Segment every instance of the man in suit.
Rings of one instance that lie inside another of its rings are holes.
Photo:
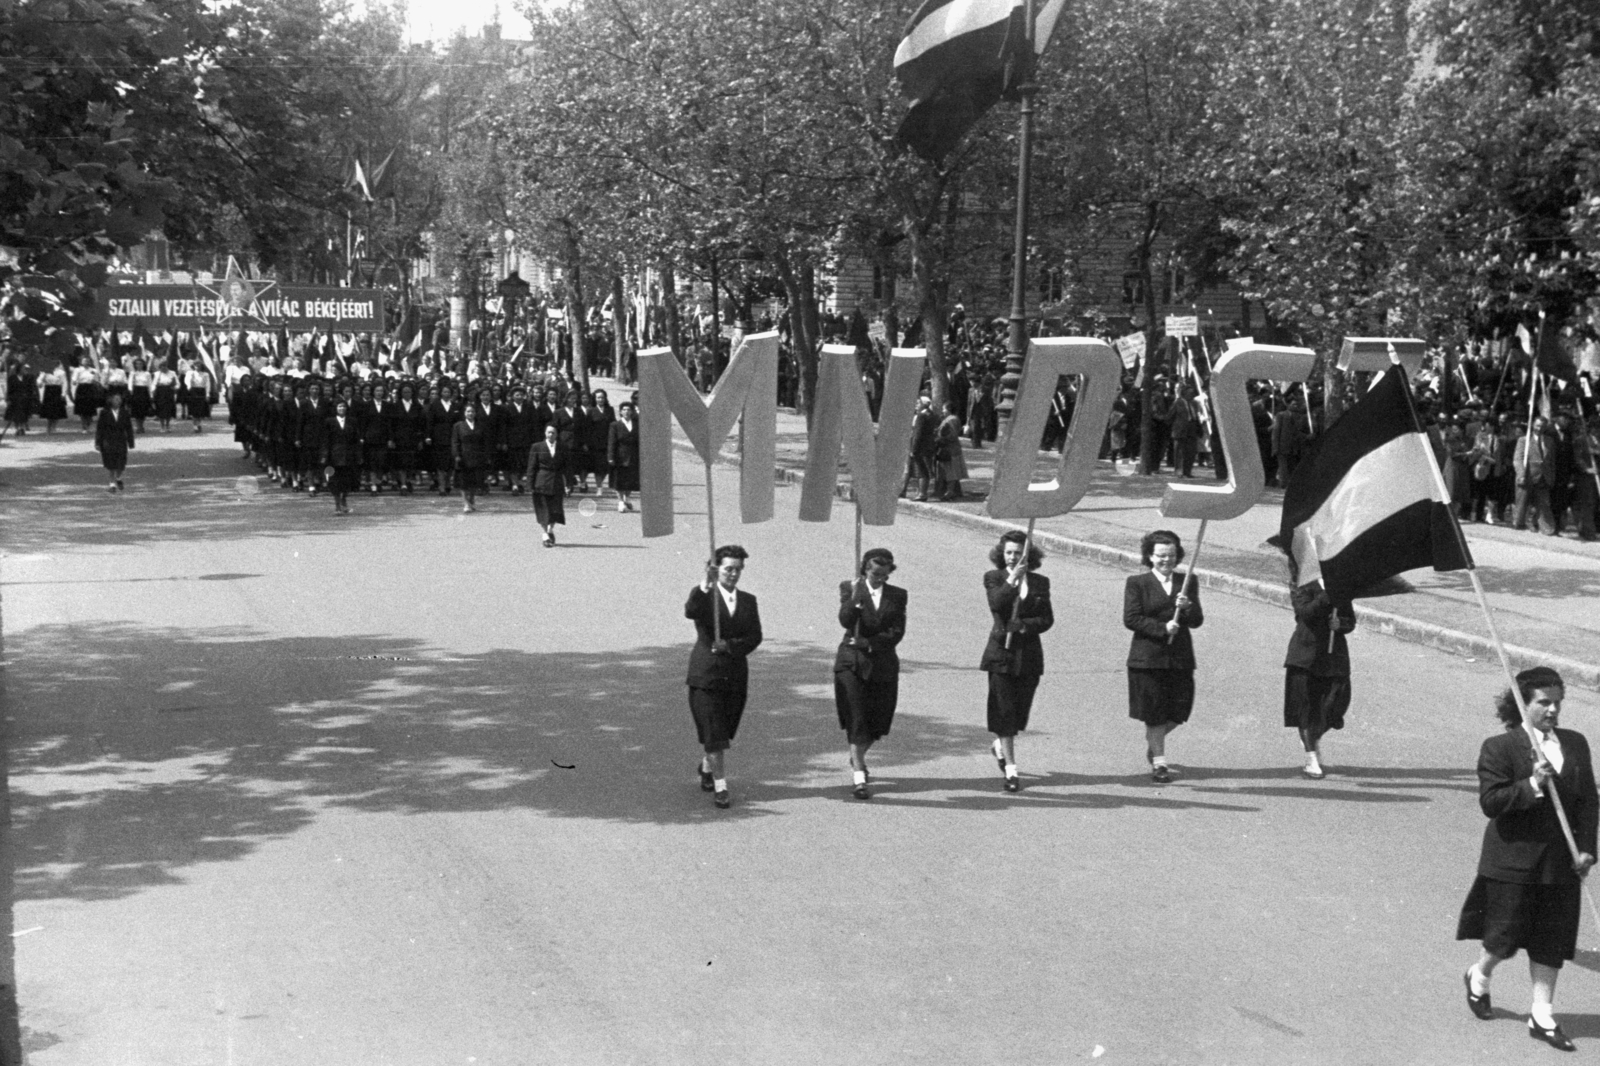
[[[1480,808],[1490,820],[1484,831],[1477,876],[1460,916],[1456,939],[1482,940],[1481,958],[1464,974],[1468,1008],[1481,1021],[1493,1018],[1488,984],[1495,968],[1522,948],[1528,952],[1533,990],[1528,1024],[1529,1036],[1566,1051],[1576,1050],[1553,1017],[1553,992],[1563,962],[1574,957],[1581,910],[1581,882],[1595,862],[1597,822],[1600,809],[1589,746],[1581,733],[1558,728],[1564,685],[1560,674],[1547,667],[1536,667],[1519,673],[1515,680],[1527,717],[1510,689],[1502,693],[1495,706],[1506,730],[1482,743],[1478,764]],[[1578,854],[1568,846],[1556,809],[1558,801],[1566,813]]]
[[[1200,428],[1196,408],[1196,392],[1192,385],[1185,383],[1180,387],[1178,396],[1169,411],[1169,426],[1173,452],[1173,464],[1178,474],[1184,478],[1191,478],[1195,459]]]
[[[736,590],[749,554],[739,545],[718,546],[699,585],[690,591],[685,607],[685,617],[695,622],[697,638],[689,660],[687,680],[690,709],[704,753],[698,771],[702,790],[713,792],[714,806],[726,809],[731,803],[723,757],[735,736],[746,704],[748,685],[747,657],[764,639],[755,596]]]
[[[913,477],[919,482],[919,493],[915,500],[924,503],[927,499],[930,480],[933,476],[936,459],[938,419],[933,411],[931,398],[923,396],[918,399],[917,409],[913,420],[907,470],[900,494],[904,497]]]

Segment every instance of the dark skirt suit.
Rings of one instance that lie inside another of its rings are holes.
[[[612,490],[619,492],[639,492],[640,480],[638,457],[639,443],[639,432],[637,420],[631,427],[619,419],[610,423],[606,452]]]
[[[126,468],[129,450],[135,447],[135,432],[132,418],[126,406],[116,412],[107,406],[101,410],[97,421],[95,442],[105,469],[114,473],[119,473]]]
[[[979,666],[988,673],[987,726],[989,731],[1000,737],[1013,736],[1026,729],[1035,692],[1043,672],[1042,634],[1053,626],[1049,579],[1030,572],[1026,579],[1028,594],[1022,600],[1016,616],[1021,629],[1012,635],[1009,650],[1006,646],[1006,634],[1020,590],[1007,584],[1008,571],[997,569],[985,573],[983,581],[992,618],[991,630]]]
[[[1344,631],[1334,632],[1330,652],[1330,633],[1334,616],[1342,619],[1347,627],[1354,627],[1354,607],[1347,601],[1336,605],[1317,581],[1291,590],[1291,601],[1296,621],[1285,658],[1284,725],[1319,736],[1328,731],[1342,729],[1351,698],[1349,651]]]
[[[696,586],[689,592],[684,615],[696,624],[697,638],[689,660],[687,678],[689,706],[701,745],[708,754],[728,749],[736,734],[746,705],[748,682],[747,656],[762,642],[763,635],[755,596],[736,589],[735,611],[731,616],[717,589],[707,592]],[[719,615],[721,637],[728,647],[726,655],[713,652],[713,608]]]
[[[570,451],[558,443],[553,456],[548,445],[543,440],[531,446],[526,474],[530,484],[530,494],[537,521],[543,527],[565,523],[564,514],[565,476],[567,472]]]
[[[462,418],[460,405],[453,402],[447,405],[441,400],[431,402],[428,406],[428,438],[431,442],[428,452],[432,471],[439,475],[447,476],[453,465],[451,438],[453,425]]]
[[[869,590],[861,582],[841,582],[839,623],[847,630],[835,657],[834,670],[836,708],[840,725],[851,744],[869,744],[889,734],[898,699],[899,662],[896,648],[905,633],[907,590],[885,583],[881,591],[881,606],[874,608]],[[868,642],[867,649],[852,648],[851,639],[857,637]]]
[[[363,458],[362,432],[356,414],[348,414],[341,427],[338,417],[328,418],[323,431],[324,445],[323,464],[334,469],[329,483],[330,492],[346,494],[359,491],[361,466]]]
[[[1480,940],[1487,951],[1505,959],[1524,948],[1534,962],[1555,968],[1574,957],[1580,916],[1580,882],[1550,797],[1537,794],[1530,782],[1533,771],[1532,745],[1526,729],[1516,725],[1482,743],[1478,763],[1480,807],[1489,820],[1484,833],[1477,876],[1461,912],[1457,933],[1458,940]],[[1555,729],[1563,757],[1563,769],[1545,785],[1558,791],[1580,851],[1595,855],[1598,808],[1592,761],[1586,739],[1576,731]]]
[[[464,419],[453,426],[451,433],[451,447],[452,461],[460,476],[460,487],[469,491],[480,492],[484,489],[486,474],[493,455],[493,440],[492,431],[485,420],[480,416],[475,423],[469,423]]]
[[[381,405],[374,401],[361,401],[353,412],[359,424],[363,446],[362,466],[376,478],[384,476],[388,470],[389,451],[387,445],[393,434],[388,423],[390,412],[387,402]]]
[[[503,472],[520,476],[527,470],[531,447],[537,442],[542,444],[543,432],[538,409],[532,404],[523,404],[520,408],[513,404],[506,406],[502,426]]]
[[[1174,617],[1176,596],[1184,588],[1185,571],[1174,570],[1172,595],[1167,594],[1155,574],[1149,571],[1128,577],[1125,585],[1124,624],[1133,634],[1127,662],[1130,717],[1150,725],[1186,723],[1193,708],[1195,660],[1190,629],[1202,626],[1204,619],[1197,585],[1189,590],[1190,602],[1179,618],[1182,625],[1169,644],[1166,623]]]
[[[295,468],[303,475],[313,477],[322,466],[325,447],[325,432],[327,423],[333,412],[312,401],[308,397],[297,402],[293,416],[295,420],[294,430],[297,459]]]
[[[386,423],[390,434],[389,443],[393,445],[392,464],[394,469],[407,474],[415,472],[418,466],[418,456],[428,435],[428,414],[426,406],[419,401],[412,400],[409,410],[403,401],[396,400],[385,404]]]

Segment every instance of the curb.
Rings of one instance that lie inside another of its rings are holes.
[[[1488,638],[1422,621],[1376,608],[1356,605],[1358,623],[1376,633],[1455,654],[1494,661],[1497,657],[1494,643]],[[1504,649],[1514,671],[1541,665],[1556,668],[1568,685],[1600,693],[1600,666],[1507,643]],[[1290,610],[1289,592],[1285,586],[1202,568],[1194,570],[1196,581],[1204,588]],[[1140,567],[1139,553],[1035,530],[1034,538],[1059,554],[1127,571]],[[977,531],[998,533],[1024,527],[1016,523],[902,498],[900,508],[908,513]],[[775,468],[775,481],[795,486],[804,482],[803,472],[785,467]],[[738,459],[718,453],[717,462],[737,466]],[[692,444],[674,439],[676,449],[694,452]]]

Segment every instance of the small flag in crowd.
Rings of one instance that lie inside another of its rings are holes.
[[[913,105],[898,131],[898,140],[934,162],[948,153],[979,118],[1001,98],[1016,99],[1016,90],[1031,74],[1033,56],[1028,55],[1024,4],[1019,0],[926,0],[913,16],[894,58],[895,74]],[[1034,56],[1041,53],[1047,43],[1066,0],[1043,0],[1036,13]]]
[[[1289,554],[1298,568],[1297,585],[1320,579],[1333,600],[1353,598],[1375,583],[1412,569],[1429,566],[1438,571],[1470,569],[1475,565],[1439,483],[1430,446],[1415,418],[1404,372],[1392,369],[1317,441],[1293,473],[1286,488],[1280,532],[1269,541]]]

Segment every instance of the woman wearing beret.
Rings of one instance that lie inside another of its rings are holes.
[[[1022,532],[1013,530],[1003,535],[988,556],[993,569],[984,575],[983,582],[993,623],[979,667],[988,673],[987,727],[996,737],[990,748],[1004,777],[1004,789],[1010,793],[1021,790],[1015,755],[1015,736],[1027,728],[1034,696],[1043,671],[1042,634],[1053,626],[1049,579],[1034,573],[1042,563],[1043,554]]]
[[[861,560],[858,579],[841,583],[838,619],[845,632],[834,662],[836,708],[841,729],[847,734],[855,798],[869,799],[869,773],[864,757],[872,744],[889,733],[897,704],[899,664],[896,648],[905,633],[907,594],[904,589],[888,584],[888,576],[896,569],[891,551],[880,548],[869,550]]]
[[[1194,697],[1194,652],[1189,630],[1203,624],[1204,618],[1197,590],[1185,591],[1185,573],[1176,569],[1184,554],[1180,538],[1171,531],[1157,529],[1141,540],[1141,560],[1147,571],[1126,579],[1124,601],[1124,625],[1133,632],[1127,665],[1130,717],[1144,723],[1153,781],[1164,784],[1172,779],[1164,748],[1167,734],[1190,719]]]
[[[1515,682],[1528,712],[1525,722],[1514,692],[1507,688],[1496,701],[1496,712],[1505,729],[1483,742],[1477,764],[1480,808],[1487,818],[1477,875],[1458,921],[1457,940],[1481,940],[1482,955],[1464,974],[1468,1010],[1481,1021],[1493,1019],[1489,980],[1497,966],[1523,949],[1528,953],[1533,999],[1527,1023],[1529,1036],[1564,1051],[1577,1050],[1553,1017],[1553,992],[1564,961],[1574,958],[1581,911],[1581,882],[1595,862],[1597,818],[1600,808],[1589,747],[1582,733],[1558,728],[1565,685],[1559,673],[1547,667],[1536,667],[1517,674]],[[1578,852],[1568,845],[1556,809],[1558,800],[1565,811]]]
[[[698,768],[701,789],[712,792],[716,808],[728,808],[731,802],[726,775],[724,754],[736,735],[748,697],[748,656],[764,639],[755,596],[736,589],[749,554],[739,544],[717,547],[701,582],[689,592],[684,615],[695,623],[697,638],[690,657],[687,675],[689,705],[704,754]]]
[[[1319,780],[1326,776],[1320,761],[1320,740],[1327,731],[1342,729],[1351,698],[1350,661],[1345,634],[1355,629],[1355,614],[1350,600],[1333,601],[1318,580],[1291,587],[1291,601],[1296,623],[1285,658],[1284,726],[1297,729],[1305,754],[1304,777]]]

